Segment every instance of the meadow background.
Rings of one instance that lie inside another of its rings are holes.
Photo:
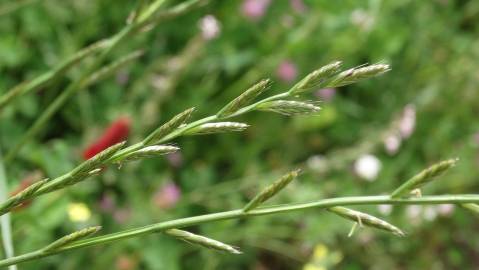
[[[119,171],[111,167],[100,176],[64,190],[41,197],[25,208],[12,214],[15,252],[21,254],[42,246],[65,234],[88,225],[103,225],[102,234],[176,218],[239,208],[261,187],[293,168],[304,167],[303,176],[275,199],[274,203],[298,202],[338,196],[383,194],[392,191],[401,183],[428,165],[447,158],[460,157],[460,163],[444,177],[425,189],[425,193],[478,193],[479,187],[477,167],[479,163],[479,91],[479,1],[442,0],[430,1],[342,1],[258,0],[228,1],[210,0],[208,4],[160,24],[150,31],[123,42],[107,59],[114,60],[140,48],[145,55],[103,80],[81,91],[68,101],[35,139],[26,143],[14,160],[6,164],[9,191],[37,178],[61,176],[83,160],[83,153],[112,123],[127,122],[129,143],[137,142],[160,124],[189,107],[196,106],[195,119],[212,114],[261,78],[271,78],[274,82],[271,92],[285,90],[311,71],[334,60],[342,60],[346,67],[379,62],[391,64],[392,70],[382,76],[338,89],[316,89],[308,99],[321,101],[322,113],[312,117],[289,117],[268,113],[250,113],[238,119],[253,125],[244,132],[180,138],[174,141],[181,149],[180,153],[124,165]],[[404,239],[364,227],[348,238],[351,223],[323,211],[315,210],[243,220],[224,221],[194,227],[190,230],[240,247],[244,254],[237,256],[201,249],[159,234],[71,252],[20,265],[20,269],[202,269],[476,269],[479,264],[479,220],[469,212],[449,206],[403,207],[357,207],[397,224],[409,234]],[[80,49],[121,30],[136,1],[80,0],[49,0],[25,1],[1,0],[0,5],[0,95],[17,84],[47,71]],[[51,101],[62,92],[68,83],[78,77],[83,67],[78,65],[50,86],[17,99],[0,112],[0,150],[7,153]],[[167,1],[171,6],[182,1]]]

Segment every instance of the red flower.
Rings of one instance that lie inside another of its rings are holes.
[[[127,117],[121,117],[114,122],[106,129],[101,137],[96,141],[85,149],[83,153],[83,156],[85,160],[89,159],[107,148],[115,144],[125,140],[128,136],[130,128],[130,119]]]

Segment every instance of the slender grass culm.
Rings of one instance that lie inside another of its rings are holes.
[[[342,61],[334,61],[310,73],[289,89],[278,94],[263,96],[267,94],[272,85],[269,79],[260,80],[224,106],[215,114],[194,120],[195,107],[186,109],[155,129],[140,142],[127,146],[125,142],[119,142],[102,151],[60,176],[39,181],[20,192],[11,196],[0,203],[0,215],[6,217],[16,208],[41,196],[67,188],[87,180],[96,175],[102,174],[108,166],[120,168],[122,164],[130,161],[156,157],[180,151],[181,147],[172,144],[175,139],[184,136],[195,136],[229,132],[242,132],[251,126],[247,123],[234,122],[234,118],[252,112],[272,112],[288,116],[295,115],[314,115],[322,112],[319,105],[306,99],[303,95],[319,88],[341,87],[384,74],[390,70],[390,66],[383,63],[364,65],[343,70]],[[265,205],[292,182],[301,178],[301,169],[292,170],[264,188],[248,201],[242,208],[171,220],[117,232],[94,236],[101,230],[101,226],[88,227],[71,233],[30,252],[0,260],[0,267],[10,266],[82,248],[111,243],[115,241],[152,234],[160,234],[198,246],[229,254],[241,254],[240,248],[186,230],[189,226],[234,219],[241,219],[313,209],[319,209],[354,223],[350,235],[358,226],[378,229],[396,236],[403,237],[408,236],[402,229],[386,221],[372,215],[348,207],[362,205],[420,205],[453,204],[479,213],[479,194],[437,195],[422,195],[420,189],[456,165],[457,159],[451,159],[435,164],[411,178],[388,195],[358,196],[341,197],[320,199],[315,201],[277,205]],[[6,158],[11,161],[19,151],[21,146],[35,135],[73,94],[90,85],[102,80],[120,67],[142,56],[142,51],[136,51],[107,65],[103,64],[107,55],[126,38],[156,24],[166,18],[172,18],[205,1],[190,0],[163,12],[159,11],[164,1],[156,1],[140,1],[137,9],[131,13],[127,26],[111,38],[97,42],[82,50],[52,70],[29,82],[16,86],[0,98],[0,111],[15,99],[51,84],[68,70],[87,57],[97,56],[93,62],[82,74],[79,79],[74,81],[52,103],[19,141],[14,144]]]

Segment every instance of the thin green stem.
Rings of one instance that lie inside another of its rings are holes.
[[[7,259],[14,256],[14,249],[12,236],[11,225],[11,221],[10,214],[7,214],[0,217],[2,241],[5,253]],[[4,202],[7,198],[7,182],[5,169],[3,165],[3,161],[1,151],[0,154],[0,200]],[[17,270],[16,265],[13,265],[8,268],[11,270]]]
[[[381,204],[400,205],[451,204],[479,203],[479,194],[465,194],[463,195],[435,195],[416,198],[408,198],[392,199],[389,195],[373,196],[339,197],[339,198],[326,199],[305,203],[279,205],[262,207],[246,212],[241,209],[178,219],[154,224],[146,226],[78,241],[72,244],[53,252],[36,251],[0,261],[0,266],[6,266],[32,260],[37,258],[49,256],[66,251],[73,250],[85,247],[109,243],[123,239],[131,238],[153,233],[158,233],[168,229],[185,227],[223,220],[243,218],[291,212],[316,208],[323,209],[337,206],[360,205],[377,205]]]

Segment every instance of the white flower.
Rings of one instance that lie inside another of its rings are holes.
[[[355,172],[359,177],[364,179],[368,181],[374,181],[377,177],[381,168],[381,163],[379,159],[373,155],[368,154],[362,156],[357,160],[356,161],[354,165],[354,170]]]
[[[351,14],[350,18],[351,22],[362,30],[365,31],[369,31],[373,27],[375,19],[370,13],[362,9],[355,9]]]
[[[221,28],[219,21],[212,15],[207,15],[200,20],[199,25],[202,35],[204,39],[209,40],[216,38],[219,35]]]
[[[402,116],[399,123],[399,131],[401,135],[401,137],[405,139],[410,137],[414,131],[416,122],[416,111],[414,105],[410,104],[409,104],[404,108]]]
[[[308,167],[313,171],[320,173],[324,173],[328,168],[327,161],[325,157],[321,155],[315,155],[310,157],[309,157],[306,162]]]
[[[437,209],[433,206],[428,206],[426,207],[425,207],[423,215],[424,215],[424,219],[425,219],[429,221],[433,221],[437,216]]]
[[[378,205],[378,209],[381,214],[386,216],[390,214],[392,211],[392,205],[384,204],[380,204],[382,205]]]
[[[388,135],[384,140],[384,146],[386,151],[389,155],[393,155],[397,153],[401,144],[401,139],[399,136],[393,135]]]
[[[414,225],[417,225],[422,221],[421,214],[423,210],[422,206],[416,205],[411,205],[406,208],[406,215],[408,218],[410,223]]]

